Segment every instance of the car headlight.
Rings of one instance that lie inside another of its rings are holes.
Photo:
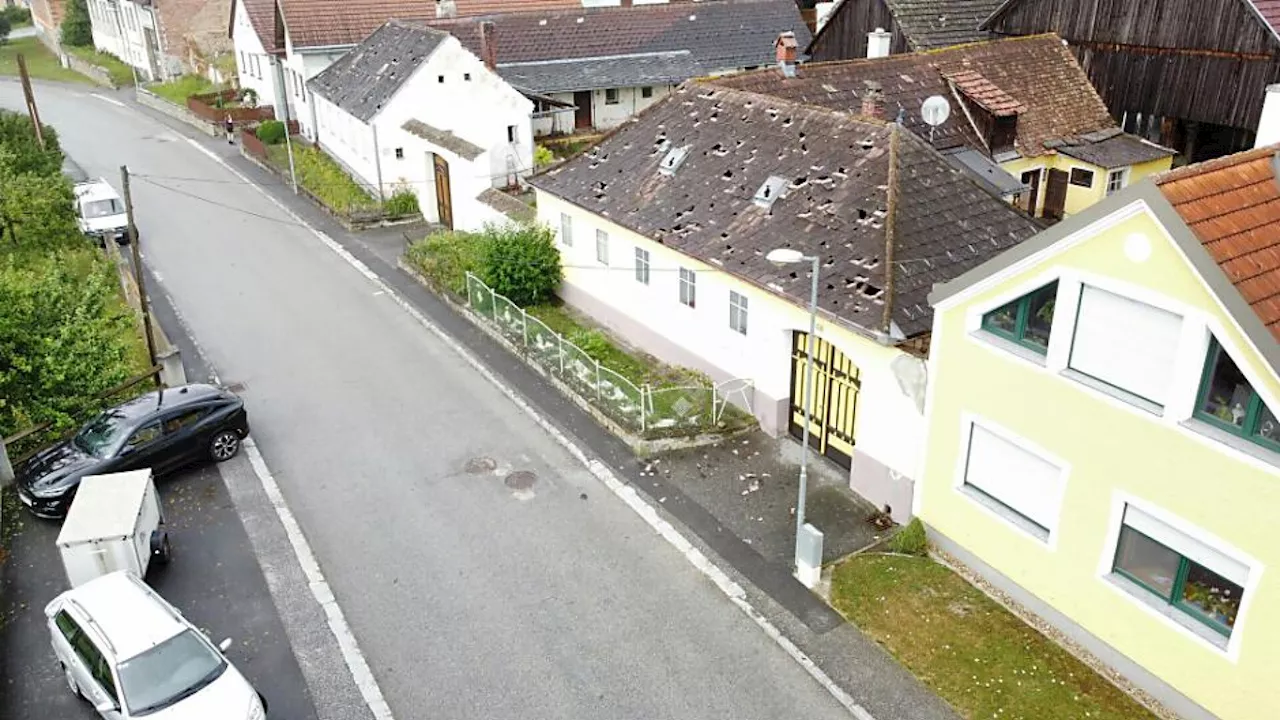
[[[246,716],[247,720],[265,720],[265,710],[259,697],[256,693],[250,700],[248,711]]]

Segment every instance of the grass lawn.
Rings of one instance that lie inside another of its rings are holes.
[[[59,59],[35,37],[13,39],[0,46],[0,74],[14,76],[19,74],[16,57],[19,53],[24,56],[30,76],[35,79],[91,84],[88,78],[69,69],[61,67]]]
[[[832,602],[837,609],[887,649],[964,717],[1032,720],[1088,718],[1106,720],[1154,720],[1155,716],[1056,644],[1036,631],[949,569],[926,558],[870,554],[855,557],[837,566],[833,573]]]
[[[157,95],[177,105],[186,106],[187,98],[193,95],[214,92],[222,89],[203,76],[185,75],[168,82],[151,85],[146,88]]]
[[[121,87],[132,86],[134,81],[134,74],[129,65],[113,55],[90,48],[85,48],[65,46],[65,50],[83,60],[106,70],[112,82]]]
[[[347,214],[357,211],[376,210],[379,203],[348,175],[345,170],[324,152],[310,145],[293,141],[294,164],[298,182],[329,208],[338,213]],[[268,156],[271,163],[287,174],[289,168],[288,149],[284,143],[267,146]]]

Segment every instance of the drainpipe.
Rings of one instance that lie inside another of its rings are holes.
[[[378,187],[378,194],[380,205],[385,202],[383,190],[383,184],[379,144],[376,124],[371,124],[375,165],[376,175]]]

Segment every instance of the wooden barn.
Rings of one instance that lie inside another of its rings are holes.
[[[1023,35],[1054,31],[1068,41],[1105,103],[1125,129],[1179,150],[1185,160],[1200,161],[1252,147],[1269,84],[1280,82],[1280,0],[1006,0],[979,27],[999,35]]]
[[[831,11],[825,23],[818,29],[807,51],[812,61],[847,60],[934,49],[993,38],[992,32],[979,29],[979,25],[999,7],[1002,0],[841,0]],[[888,48],[881,47],[879,52],[868,53],[870,35],[879,29],[887,33]]]

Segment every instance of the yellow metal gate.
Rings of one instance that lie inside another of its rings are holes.
[[[860,384],[860,372],[856,365],[834,346],[819,337],[814,337],[814,384],[811,409],[810,444],[813,449],[846,468],[851,468],[857,403]],[[804,407],[808,334],[796,330],[793,334],[790,411],[790,433],[798,439],[802,438],[805,419]]]

